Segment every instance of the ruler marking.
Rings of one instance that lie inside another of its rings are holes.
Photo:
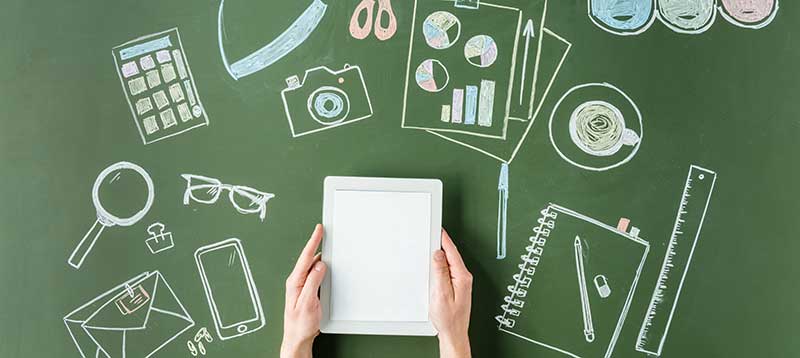
[[[660,356],[672,321],[688,270],[690,266],[705,218],[716,181],[716,173],[692,164],[688,174],[663,264],[637,339],[636,350],[642,352]],[[702,200],[701,194],[705,196],[701,214],[699,208],[689,207],[694,201],[689,201],[695,187],[699,189],[698,198]],[[684,243],[687,239],[693,241],[684,262]],[[700,217],[695,226],[690,225],[687,231],[682,226],[690,219],[698,219],[698,213]],[[661,306],[672,303],[667,317],[661,317],[667,314]],[[673,276],[671,271],[683,268],[683,273],[678,276]],[[702,183],[711,183],[707,186],[699,185],[693,186],[695,177]],[[671,283],[679,278],[673,297]],[[689,237],[684,237],[688,231]],[[657,340],[658,346],[653,346]]]

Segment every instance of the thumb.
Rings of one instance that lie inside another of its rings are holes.
[[[433,293],[442,297],[453,299],[454,295],[449,266],[444,252],[440,249],[435,252],[433,256],[432,271],[433,269]]]
[[[308,274],[306,281],[303,287],[298,300],[298,304],[306,304],[318,300],[317,294],[322,281],[324,278],[326,271],[326,267],[325,263],[321,261],[317,261],[313,266]]]

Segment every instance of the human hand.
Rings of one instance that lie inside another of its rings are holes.
[[[471,351],[468,334],[472,297],[472,275],[467,269],[456,247],[446,231],[442,230],[442,250],[437,250],[434,254],[432,266],[433,270],[433,286],[430,301],[430,317],[439,334],[440,357],[445,358],[471,358]]]
[[[312,358],[312,347],[313,341],[319,333],[320,322],[322,313],[321,306],[318,296],[318,291],[326,271],[326,266],[321,260],[320,254],[315,254],[323,236],[323,228],[322,224],[317,224],[310,238],[298,259],[294,269],[286,281],[286,289],[284,319],[284,332],[280,355],[281,358]]]

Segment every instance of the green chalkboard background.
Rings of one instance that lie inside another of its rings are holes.
[[[499,332],[494,318],[541,209],[552,201],[613,225],[620,216],[629,217],[652,247],[614,357],[643,357],[633,347],[664,254],[688,168],[693,163],[716,171],[719,179],[663,355],[681,357],[790,357],[800,351],[795,332],[800,313],[796,302],[800,221],[798,152],[800,85],[800,12],[795,2],[784,1],[775,22],[760,31],[740,29],[721,19],[703,35],[680,35],[657,22],[641,36],[617,37],[598,29],[587,17],[585,0],[550,1],[546,26],[574,44],[532,130],[511,166],[508,259],[495,260],[498,161],[421,131],[399,128],[413,0],[393,0],[400,30],[390,41],[352,39],[347,25],[358,0],[330,0],[327,15],[311,38],[286,58],[258,73],[235,82],[226,72],[219,55],[217,37],[218,0],[71,1],[5,0],[0,7],[0,268],[0,357],[79,357],[62,321],[63,316],[98,294],[142,272],[160,269],[199,326],[214,328],[193,257],[195,248],[233,237],[242,239],[263,304],[268,325],[254,334],[208,345],[208,357],[276,357],[281,340],[284,281],[314,224],[321,220],[323,177],[337,175],[441,178],[444,183],[444,224],[456,240],[475,279],[471,335],[475,357],[558,357],[562,355]],[[120,87],[111,53],[112,47],[132,39],[177,26],[211,125],[144,147]],[[621,88],[634,99],[643,113],[646,136],[635,159],[618,169],[597,173],[578,169],[559,158],[548,140],[547,118],[559,96],[577,84],[607,81]],[[321,64],[340,69],[345,63],[361,65],[371,96],[375,116],[359,123],[295,139],[290,135],[280,95],[285,78]],[[107,229],[80,271],[66,265],[68,255],[95,219],[90,190],[95,178],[107,165],[124,160],[146,167],[156,185],[154,205],[146,217],[133,227]],[[237,58],[278,36],[311,1],[228,0],[225,19],[231,57]],[[225,199],[214,205],[183,205],[184,173],[205,175],[275,193],[266,222],[236,213]],[[435,338],[320,336],[315,354],[321,357],[437,357]],[[176,248],[151,256],[144,243],[148,224],[161,220],[175,236]],[[160,351],[160,357],[186,357],[189,332]]]

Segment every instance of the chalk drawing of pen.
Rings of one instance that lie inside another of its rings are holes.
[[[509,186],[508,181],[509,171],[507,163],[502,163],[500,173],[498,187],[498,211],[497,234],[497,260],[504,259],[506,256],[506,243],[507,221],[507,206],[509,195]]]
[[[594,333],[591,310],[587,289],[584,269],[583,254],[583,249],[581,240],[577,235],[574,242],[575,250],[575,258],[576,262],[577,276],[580,292],[582,308],[584,328],[584,334],[587,342],[593,342],[595,337]]]

